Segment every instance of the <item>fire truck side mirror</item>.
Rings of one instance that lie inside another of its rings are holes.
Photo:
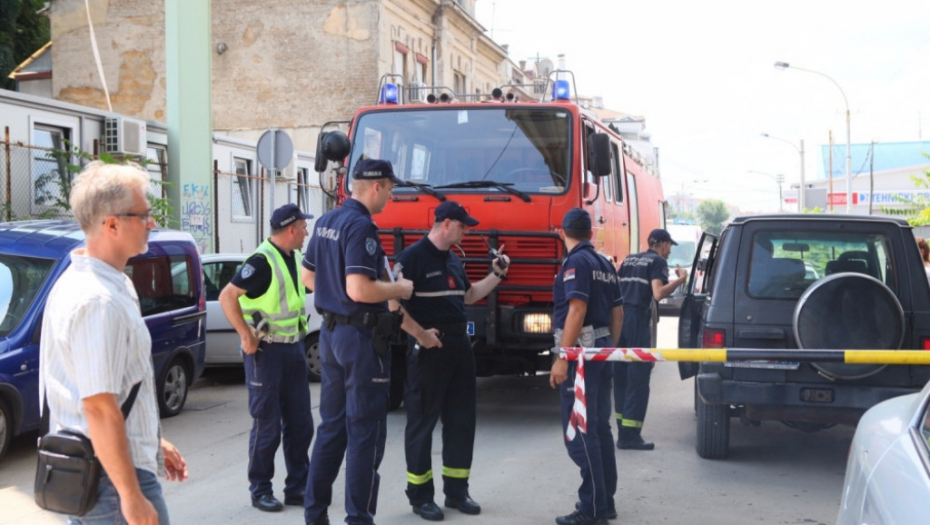
[[[349,153],[350,147],[350,143],[345,133],[339,130],[321,133],[320,132],[315,159],[315,171],[322,172],[326,169],[327,161],[342,161]]]
[[[603,133],[596,133],[589,136],[587,143],[588,156],[587,154],[588,168],[595,177],[610,175],[611,171],[610,160],[610,139],[608,135]]]

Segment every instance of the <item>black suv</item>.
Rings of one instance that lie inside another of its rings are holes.
[[[718,237],[703,235],[679,318],[679,346],[683,348],[826,349],[930,349],[930,288],[912,230],[904,220],[880,217],[809,214],[738,217]],[[730,417],[739,417],[743,423],[756,424],[763,420],[776,420],[805,431],[814,431],[841,423],[855,425],[864,410],[886,399],[919,390],[930,378],[930,367],[768,361],[724,363],[679,363],[682,379],[695,376],[695,406],[697,414],[697,452],[703,458],[722,458],[728,455]]]

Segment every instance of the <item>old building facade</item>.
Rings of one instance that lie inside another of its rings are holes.
[[[212,93],[214,130],[253,141],[266,129],[277,126],[290,132],[298,149],[313,150],[321,124],[350,119],[357,107],[376,102],[379,81],[386,73],[409,87],[442,85],[464,98],[513,81],[514,66],[504,48],[489,39],[474,17],[475,0],[236,0],[212,0]],[[106,110],[108,91],[113,112],[166,122],[165,3],[139,0],[89,0],[91,28],[83,0],[55,0],[49,12],[52,30],[53,98]],[[106,88],[98,71],[91,32],[95,38]],[[412,98],[425,98],[426,89],[414,89]]]

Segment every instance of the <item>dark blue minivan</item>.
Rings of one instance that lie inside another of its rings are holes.
[[[39,344],[42,316],[47,296],[53,284],[71,262],[69,253],[83,245],[85,237],[79,226],[73,221],[46,221],[0,222],[0,459],[5,454],[14,435],[39,428]],[[147,252],[130,259],[125,270],[136,288],[142,312],[151,335],[156,390],[161,417],[177,415],[184,406],[189,388],[204,370],[206,310],[200,257],[194,240],[188,233],[156,229],[150,233]]]

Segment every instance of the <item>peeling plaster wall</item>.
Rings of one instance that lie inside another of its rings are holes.
[[[113,111],[159,121],[165,121],[164,40],[164,23],[163,2],[140,2],[133,0],[90,0],[90,11]],[[56,64],[52,81],[52,93],[55,98],[69,102],[107,110],[106,97],[93,54],[85,9],[83,0],[58,0],[51,3],[51,35],[56,45],[52,47],[53,64]],[[153,42],[159,43],[160,52],[153,52]]]
[[[290,131],[297,149],[315,151],[317,133],[324,122],[350,119],[358,107],[375,103],[380,75],[393,71],[395,38],[411,47],[410,63],[413,67],[413,52],[420,52],[432,61],[433,23],[439,23],[437,84],[452,85],[452,56],[466,64],[470,87],[491,69],[473,69],[472,61],[486,59],[467,46],[475,40],[467,24],[449,22],[448,16],[436,15],[443,0],[212,0],[212,85],[214,129],[240,138],[256,140],[265,129],[276,127]],[[164,0],[90,0],[90,9],[114,112],[166,123]],[[106,101],[91,48],[84,0],[54,0],[50,12],[54,63],[53,90],[54,98],[106,110]]]

